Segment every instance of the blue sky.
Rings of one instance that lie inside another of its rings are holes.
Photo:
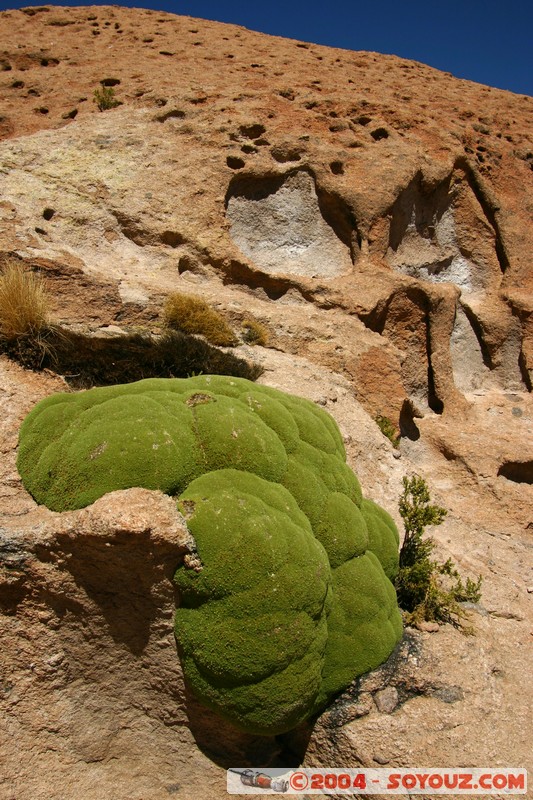
[[[253,30],[351,50],[369,50],[397,55],[423,62],[457,76],[521,94],[533,95],[533,0],[439,0],[321,0],[287,0],[282,3],[275,0],[187,0],[179,2],[140,1],[118,3],[125,6],[138,6],[242,25]],[[31,0],[0,1],[0,9],[25,7]],[[62,5],[97,5],[97,3],[63,2]]]

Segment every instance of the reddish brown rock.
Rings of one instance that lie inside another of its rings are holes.
[[[528,766],[526,677],[529,673],[533,446],[532,155],[533,99],[475,84],[397,57],[336,50],[166,13],[106,6],[74,8],[44,6],[0,13],[3,41],[0,66],[0,259],[16,256],[46,276],[57,321],[108,335],[119,329],[161,330],[163,301],[171,290],[198,294],[226,313],[236,330],[251,316],[268,328],[269,348],[241,346],[236,351],[263,364],[265,383],[312,398],[338,420],[365,492],[396,514],[403,474],[423,474],[437,502],[450,509],[446,523],[433,532],[441,559],[452,558],[467,576],[484,575],[482,603],[472,611],[477,637],[466,638],[446,625],[433,634],[410,633],[395,660],[351,689],[309,730],[297,732],[286,743],[250,739],[223,727],[185,695],[173,646],[171,569],[184,544],[167,538],[178,524],[167,499],[142,493],[106,498],[88,510],[63,517],[38,508],[22,487],[15,467],[18,426],[35,401],[67,386],[58,375],[27,372],[0,356],[1,433],[0,508],[4,548],[3,597],[2,762],[12,796],[58,798],[81,791],[85,797],[223,797],[224,773],[214,761],[236,765],[282,763],[295,749],[309,764]],[[387,415],[403,434],[397,451],[372,420]],[[373,697],[391,687],[399,698],[393,714],[378,714]],[[100,113],[92,97],[106,85],[122,105]]]

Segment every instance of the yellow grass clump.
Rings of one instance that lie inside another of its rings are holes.
[[[0,276],[0,337],[10,341],[26,336],[38,337],[41,332],[49,326],[49,305],[45,285],[41,276],[31,271],[25,266],[15,261],[9,261],[5,265]]]
[[[249,344],[254,345],[266,346],[268,343],[268,331],[266,327],[256,320],[252,319],[245,319],[242,324],[242,333],[244,341]]]
[[[210,307],[205,301],[198,297],[174,292],[167,300],[164,310],[164,316],[167,327],[190,334],[198,334],[204,336],[206,340],[215,345],[222,346],[234,346],[237,342],[236,336],[222,315]]]

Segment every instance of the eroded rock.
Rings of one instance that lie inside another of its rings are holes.
[[[0,101],[0,154],[7,167],[0,175],[0,252],[15,255],[46,276],[53,299],[53,314],[63,323],[97,329],[138,325],[158,331],[163,301],[170,291],[190,291],[228,312],[236,330],[251,314],[269,327],[270,348],[239,348],[265,368],[262,382],[321,402],[337,419],[365,491],[394,513],[404,473],[420,472],[450,515],[434,535],[443,560],[450,556],[468,576],[484,578],[482,604],[470,610],[477,636],[469,639],[445,626],[399,650],[401,657],[342,696],[314,726],[285,742],[245,737],[221,725],[183,693],[171,630],[172,588],[166,577],[175,547],[156,526],[169,518],[165,498],[145,500],[149,517],[136,501],[122,526],[106,516],[53,518],[24,493],[14,464],[18,427],[36,400],[67,387],[59,376],[24,371],[0,357],[1,434],[0,493],[4,548],[2,638],[2,765],[17,798],[83,796],[218,797],[225,793],[224,773],[203,751],[225,764],[286,764],[289,757],[318,765],[517,764],[528,766],[530,709],[523,689],[531,634],[531,495],[533,353],[530,120],[533,99],[458,80],[418,63],[370,53],[354,53],[269,37],[232,26],[138,9],[41,7],[1,13],[5,44]],[[92,101],[94,89],[110,78],[122,106],[101,113]],[[402,432],[399,457],[372,419],[385,414]],[[391,686],[399,695],[393,714],[379,714],[373,696]],[[261,189],[255,200],[246,196],[245,182]]]

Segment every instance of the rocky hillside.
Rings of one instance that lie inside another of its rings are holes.
[[[128,330],[161,331],[163,301],[172,290],[197,294],[225,313],[237,333],[250,318],[266,326],[268,347],[239,344],[234,352],[262,365],[262,382],[316,400],[337,418],[366,493],[395,514],[403,475],[419,472],[450,515],[434,533],[440,558],[452,557],[466,575],[484,575],[482,601],[471,612],[476,635],[468,638],[447,624],[435,632],[410,630],[393,662],[362,680],[311,728],[278,742],[224,732],[185,692],[172,637],[173,593],[169,578],[186,545],[176,514],[165,497],[134,490],[127,498],[111,495],[84,511],[60,515],[37,506],[22,487],[15,465],[19,423],[38,399],[67,387],[62,374],[30,372],[0,355],[1,432],[0,503],[2,641],[0,686],[2,798],[112,798],[225,797],[224,765],[307,763],[346,766],[529,766],[526,686],[531,682],[533,479],[533,271],[530,264],[533,240],[533,99],[464,81],[421,64],[379,54],[339,50],[254,33],[239,27],[150,11],[101,6],[78,8],[44,6],[0,13],[0,263],[15,257],[45,275],[58,323],[102,337]],[[389,418],[402,436],[396,451],[373,421],[378,414]],[[102,112],[95,101],[108,89],[118,105]]]

